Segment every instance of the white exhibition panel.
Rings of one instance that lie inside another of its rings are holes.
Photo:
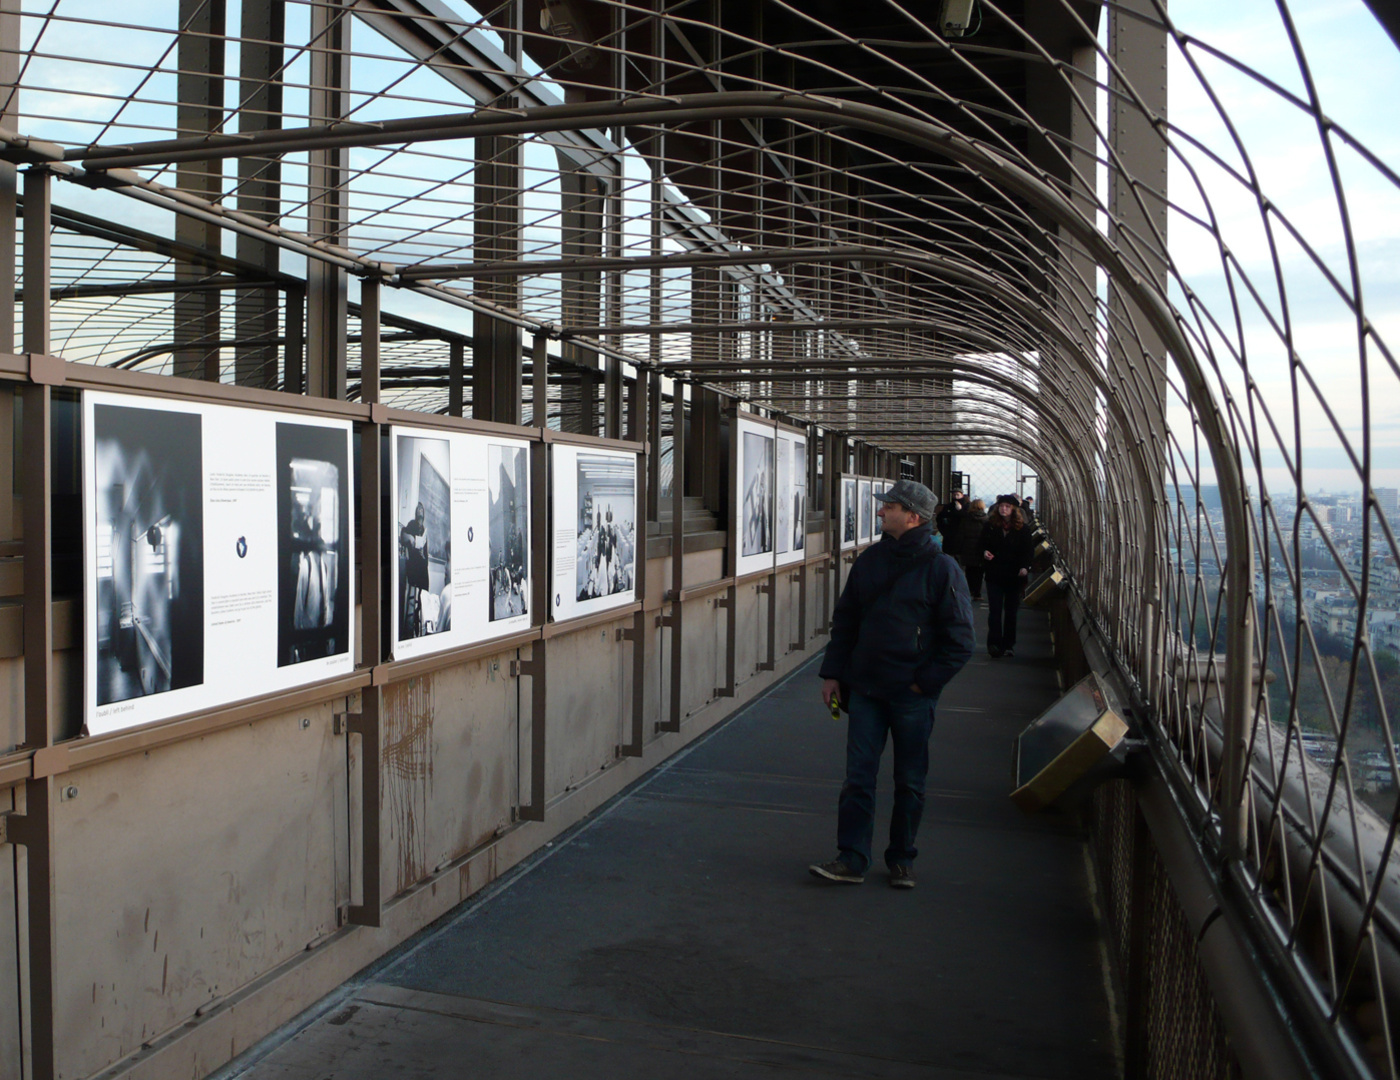
[[[631,452],[555,443],[551,444],[553,532],[552,555],[552,616],[557,622],[633,603],[636,596],[637,499],[637,454]]]
[[[859,543],[864,544],[869,542],[878,535],[874,525],[873,487],[872,480],[863,478],[858,481],[858,515]]]
[[[527,440],[465,432],[393,425],[390,429],[391,542],[389,549],[393,658],[400,660],[456,648],[530,629],[530,444]]]
[[[806,555],[807,471],[808,442],[805,435],[778,427],[776,449],[775,535],[776,547],[776,564],[782,566],[801,561]]]
[[[776,431],[773,423],[740,414],[736,426],[737,482],[735,496],[735,519],[738,524],[738,553],[735,563],[736,577],[771,569],[775,566],[775,478]]]
[[[844,473],[841,478],[841,550],[854,549],[858,543],[858,478]]]
[[[89,735],[105,734],[353,672],[353,471],[351,422],[247,408],[89,391],[83,393],[84,591],[84,718]]]

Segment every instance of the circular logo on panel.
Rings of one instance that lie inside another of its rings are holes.
[[[237,541],[235,547],[237,555],[241,559],[245,557],[247,553],[248,547],[245,536],[240,536]]]
[[[561,595],[557,593],[555,599],[556,608],[561,605]]]
[[[474,529],[471,527],[469,527],[467,533],[469,543],[474,540]]]

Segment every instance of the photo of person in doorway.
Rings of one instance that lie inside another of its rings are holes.
[[[344,429],[292,423],[276,424],[277,511],[278,515],[278,667],[345,653],[349,650],[349,508],[348,438]]]
[[[398,640],[407,640],[444,631],[441,615],[441,596],[449,575],[448,562],[451,532],[450,452],[448,440],[402,435],[397,436],[397,494],[398,622]]]

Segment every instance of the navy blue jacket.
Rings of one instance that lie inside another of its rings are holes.
[[[917,684],[924,695],[935,698],[971,657],[975,643],[972,613],[966,578],[954,559],[941,552],[928,524],[908,530],[897,540],[887,535],[857,558],[833,613],[831,634],[819,675],[848,683],[852,689],[873,697],[890,698],[907,692],[910,684]],[[923,567],[907,570],[912,559],[924,559]],[[885,586],[894,576],[908,570],[890,589]]]

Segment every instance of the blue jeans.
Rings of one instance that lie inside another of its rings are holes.
[[[895,699],[878,699],[853,691],[848,706],[847,772],[839,798],[837,843],[842,859],[854,870],[863,874],[871,862],[877,777],[887,735],[892,738],[894,749],[893,765],[895,788],[889,846],[885,852],[886,865],[911,865],[917,854],[915,839],[924,807],[926,778],[929,762],[928,744],[932,729],[936,700],[909,692]]]

